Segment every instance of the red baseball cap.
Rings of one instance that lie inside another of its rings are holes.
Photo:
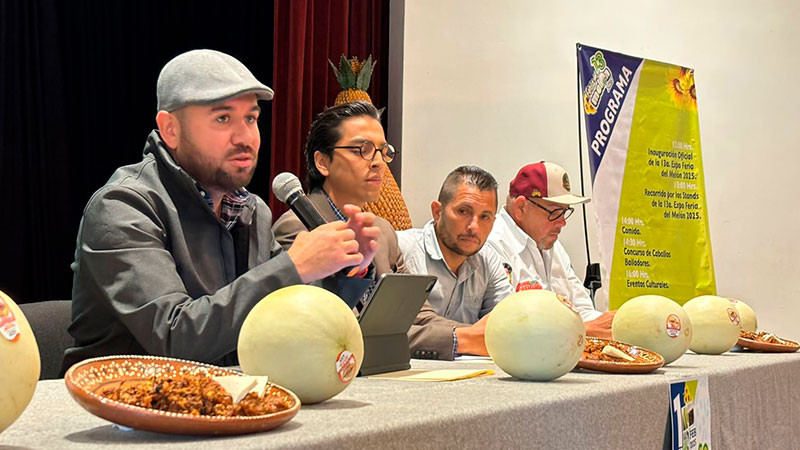
[[[516,176],[511,182],[509,188],[509,194],[514,198],[521,196],[532,198],[539,198],[561,204],[570,205],[590,202],[591,198],[571,195],[569,178],[564,168],[554,163],[542,161],[537,163],[529,164],[521,168]]]

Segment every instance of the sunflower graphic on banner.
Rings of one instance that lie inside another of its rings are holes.
[[[716,289],[709,232],[699,131],[696,90],[693,69],[613,52],[578,44],[578,62],[581,85],[580,92],[592,180],[592,195],[598,227],[602,288],[597,294],[596,303],[616,309],[631,297],[647,294],[664,295],[682,304],[697,295],[714,294]]]

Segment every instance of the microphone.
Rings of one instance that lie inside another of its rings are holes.
[[[298,178],[293,174],[288,172],[284,172],[277,175],[274,179],[272,185],[273,192],[278,200],[288,205],[306,227],[309,231],[328,222],[321,216],[321,214],[305,194]]]

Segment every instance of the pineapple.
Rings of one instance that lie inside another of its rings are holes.
[[[377,63],[373,62],[371,54],[365,61],[359,61],[356,56],[349,60],[342,54],[338,69],[329,59],[329,64],[333,70],[341,89],[335,100],[334,106],[358,100],[365,101],[372,103],[371,99],[366,91],[370,85],[372,73],[374,68]]]
[[[369,87],[373,70],[376,64],[372,59],[371,55],[364,61],[359,61],[356,56],[349,60],[342,54],[338,68],[329,60],[330,65],[334,72],[341,89],[335,100],[335,106],[359,100],[373,103],[366,91]],[[362,209],[373,213],[384,218],[397,230],[404,230],[412,227],[407,207],[391,170],[385,170],[378,201],[366,203]]]

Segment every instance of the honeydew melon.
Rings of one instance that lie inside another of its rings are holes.
[[[498,366],[507,373],[519,379],[544,381],[558,378],[572,370],[580,359],[584,348],[585,338],[585,329],[579,314],[560,300],[555,293],[545,290],[527,290],[515,293],[501,301],[491,312],[486,324],[485,335],[485,342],[488,352]]]
[[[742,301],[730,298],[730,300],[740,314],[741,326],[742,331],[756,332],[758,327],[757,317],[753,309],[749,305]]]
[[[40,357],[37,343],[32,330],[22,311],[10,297],[0,290],[0,359],[1,363],[0,368],[0,433],[8,428],[22,413],[29,403],[34,393],[40,374]]]
[[[660,354],[668,364],[681,357],[689,347],[692,339],[692,323],[686,311],[676,302],[666,297],[657,295],[643,295],[631,299],[624,303],[616,313],[612,323],[612,335],[615,340],[642,347]]]
[[[704,295],[692,299],[684,304],[684,308],[688,314],[694,329],[694,334],[689,348],[696,353],[707,354],[720,354],[729,350],[737,343],[741,327],[739,312],[728,299],[712,295]]]
[[[238,356],[243,372],[249,375],[265,375],[269,377],[269,381],[293,391],[303,403],[308,404],[321,402],[333,397],[345,389],[357,375],[363,361],[364,347],[361,330],[353,312],[340,297],[316,286],[298,285],[280,289],[268,295],[253,308],[244,321],[238,340]]]

